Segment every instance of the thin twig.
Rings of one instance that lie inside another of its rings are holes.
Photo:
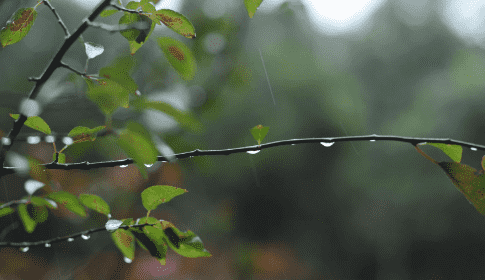
[[[66,34],[66,38],[70,36],[71,36],[66,26],[63,22],[60,17],[55,10],[55,8],[46,0],[44,0],[43,3],[50,8],[58,20],[59,23],[64,30],[65,34]]]
[[[230,149],[218,150],[201,150],[197,149],[193,151],[173,155],[177,159],[182,159],[196,156],[217,155],[228,155],[236,153],[240,153],[257,150],[262,150],[266,148],[296,144],[311,143],[318,143],[362,141],[368,141],[372,140],[379,141],[395,141],[409,143],[415,146],[420,143],[427,142],[449,144],[457,145],[485,151],[485,146],[475,144],[446,138],[418,138],[397,136],[385,135],[372,135],[335,137],[329,138],[313,138],[295,139],[272,142],[265,144]],[[113,167],[122,165],[126,165],[134,163],[134,159],[128,158],[120,160],[90,163],[88,162],[60,164],[55,162],[42,164],[46,169],[53,169],[72,170],[74,169],[87,170],[105,167]],[[0,177],[9,174],[14,174],[16,167],[3,167],[0,171]],[[158,156],[157,161],[167,162],[169,160],[163,156]]]
[[[0,247],[32,247],[41,246],[50,247],[51,244],[60,242],[65,241],[72,241],[77,238],[83,235],[88,236],[92,233],[104,231],[109,231],[104,227],[100,227],[67,236],[62,237],[58,237],[48,240],[33,242],[19,242],[21,243],[13,242],[0,242]],[[118,228],[126,229],[136,227],[152,226],[157,224],[151,224],[145,223],[145,224],[126,226],[121,226]],[[162,221],[164,220],[159,220]]]

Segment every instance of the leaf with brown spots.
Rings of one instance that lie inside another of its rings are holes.
[[[168,61],[172,66],[184,80],[191,80],[194,76],[197,68],[196,61],[191,51],[186,45],[179,41],[169,37],[161,37],[157,39],[159,45]]]
[[[161,9],[148,16],[158,24],[162,23],[174,31],[183,36],[187,38],[194,38],[196,37],[194,25],[183,15],[179,13],[172,10],[166,9]]]
[[[31,28],[35,20],[38,12],[33,9],[35,8],[20,8],[14,13],[9,21],[7,21],[7,25],[0,31],[0,41],[3,47],[16,43],[23,39],[27,35]]]

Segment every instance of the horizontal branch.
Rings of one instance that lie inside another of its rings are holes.
[[[51,244],[61,242],[66,240],[70,242],[75,240],[77,238],[84,236],[83,238],[89,238],[91,233],[99,232],[104,231],[108,231],[105,226],[104,227],[96,228],[85,231],[67,236],[62,237],[58,237],[48,240],[33,242],[0,242],[0,247],[34,247],[39,246],[50,247]],[[152,226],[156,224],[152,224],[144,223],[146,224],[120,226],[119,228],[127,229],[131,227],[135,227]]]
[[[471,148],[473,150],[481,150],[485,151],[485,146],[475,144],[446,138],[419,138],[381,135],[373,135],[336,137],[326,138],[311,138],[284,140],[258,145],[230,149],[218,150],[201,150],[197,149],[193,151],[176,154],[173,156],[177,159],[182,159],[196,156],[219,155],[227,155],[246,152],[257,151],[273,147],[297,144],[310,143],[330,143],[341,142],[364,141],[395,141],[409,143],[415,146],[420,143],[428,142],[449,144],[458,145]],[[91,163],[86,161],[79,163],[72,163],[60,164],[56,162],[41,164],[47,169],[74,170],[74,169],[87,170],[105,167],[113,167],[122,165],[126,165],[134,163],[134,159],[128,158],[126,159]],[[17,167],[3,167],[0,173],[0,177],[9,174],[14,174]],[[157,161],[167,162],[169,160],[163,156],[158,156]]]

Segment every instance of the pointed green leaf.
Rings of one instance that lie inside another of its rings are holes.
[[[126,218],[128,219],[124,219],[120,220],[124,222],[120,225],[120,227],[122,226],[129,225],[133,225],[135,222],[134,223],[133,218]]]
[[[163,230],[155,228],[151,226],[146,226],[142,228],[144,233],[156,247],[160,257],[156,257],[162,266],[166,264],[166,254],[168,249],[167,245],[165,241],[165,236],[163,232]]]
[[[136,29],[132,29],[120,31],[120,34],[126,38],[129,42],[132,56],[146,41],[154,30],[156,24],[149,17],[144,15],[136,14],[125,12],[123,16],[119,19],[119,24],[129,24],[137,22],[146,22],[150,24],[150,29],[140,30]],[[133,9],[139,8],[138,7],[139,2],[134,2],[137,4],[131,4],[131,1],[127,6],[128,10],[130,5],[137,8],[131,8]]]
[[[151,255],[155,257],[162,265],[166,265],[165,261],[167,249],[167,245],[165,244],[160,245],[159,241],[155,238],[152,236],[147,236],[147,232],[149,235],[149,231],[145,232],[144,230],[140,230],[136,228],[131,228],[129,229],[137,239],[141,245],[142,244],[145,249],[149,251]]]
[[[187,38],[195,38],[196,36],[195,29],[192,23],[183,15],[179,13],[169,9],[161,9],[151,14],[150,17],[153,20],[158,24],[162,23],[177,33]]]
[[[123,87],[117,83],[109,79],[100,79],[96,81],[92,81],[89,79],[85,79],[88,85],[88,98],[97,104],[98,106],[105,115],[111,115],[120,107],[129,108],[129,92]]]
[[[246,8],[248,12],[249,17],[252,18],[254,15],[258,7],[259,7],[263,0],[244,0],[244,3]]]
[[[264,127],[261,125],[259,125],[254,127],[250,130],[254,138],[258,143],[259,146],[265,137],[267,134],[269,130],[269,127]]]
[[[163,185],[156,185],[148,188],[143,191],[141,195],[143,205],[148,211],[153,210],[160,204],[168,202],[173,198],[189,191],[171,186]]]
[[[53,200],[58,203],[63,205],[70,211],[82,217],[86,217],[86,213],[85,209],[80,203],[76,196],[64,191],[60,191],[58,192],[54,192],[47,195],[47,197]]]
[[[485,174],[476,175],[477,170],[467,165],[456,162],[438,162],[439,166],[444,170],[447,175],[460,192],[463,193],[467,200],[483,215],[485,215]]]
[[[111,9],[109,10],[105,10],[101,12],[100,16],[103,17],[107,17],[112,15],[118,12],[120,10],[115,9]]]
[[[138,86],[125,69],[121,68],[113,67],[103,67],[105,68],[101,68],[99,72],[99,76],[104,77],[113,81],[117,83],[123,87],[130,93],[134,93],[138,88]]]
[[[119,229],[117,230],[111,234],[113,240],[115,244],[118,248],[123,254],[126,257],[131,260],[135,259],[134,258],[135,248],[135,238],[133,234],[128,230],[123,229]]]
[[[79,196],[79,200],[82,204],[91,209],[94,210],[99,213],[107,215],[110,214],[110,208],[108,204],[100,197],[96,195],[88,194],[80,194]]]
[[[45,206],[44,205],[40,206],[35,206],[31,205],[31,216],[33,220],[37,223],[41,223],[47,220],[48,214],[48,212]],[[27,209],[29,209],[28,207]]]
[[[204,247],[202,241],[199,236],[198,236],[190,230],[186,232],[182,232],[174,226],[165,228],[164,231],[166,238],[165,240],[171,249],[177,253],[185,257],[193,258],[204,257],[210,257],[211,255]]]
[[[52,178],[52,174],[51,171],[41,164],[44,164],[37,159],[31,156],[27,156],[27,157],[29,164],[29,170],[30,168],[29,175],[35,180],[41,182],[45,184],[49,184]]]
[[[28,117],[24,124],[25,125],[29,127],[38,131],[40,131],[46,134],[51,134],[51,130],[49,126],[41,117],[35,116],[30,116],[32,117]],[[10,114],[10,116],[16,120],[19,118],[20,114]]]
[[[196,61],[190,49],[186,45],[179,41],[169,37],[161,37],[157,39],[157,41],[159,46],[162,50],[166,58],[170,64],[184,80],[192,80],[195,74],[197,68]]]
[[[430,145],[436,147],[440,149],[446,154],[454,161],[459,163],[460,162],[461,162],[463,148],[459,145],[454,145],[438,143],[431,143],[427,142],[426,145]]]
[[[10,214],[14,212],[14,209],[10,207],[4,207],[6,208],[1,208],[0,211],[0,217]]]
[[[201,133],[204,129],[204,128],[201,122],[197,120],[193,114],[189,112],[184,112],[177,109],[170,105],[170,104],[158,101],[150,101],[144,97],[141,97],[131,102],[131,104],[136,110],[151,109],[159,111],[164,113],[170,116],[184,128],[194,132]]]
[[[30,201],[31,199],[32,204],[36,206],[46,206],[52,209],[57,209],[56,207],[46,200],[44,198],[36,196],[31,196]]]
[[[36,223],[36,221],[31,218],[28,213],[26,204],[19,204],[18,207],[18,212],[23,224],[25,229],[28,233],[32,233],[35,229]]]
[[[37,15],[37,11],[33,8],[20,8],[15,12],[7,22],[6,27],[2,28],[0,32],[0,41],[3,47],[16,43],[23,39],[29,32],[35,20]]]

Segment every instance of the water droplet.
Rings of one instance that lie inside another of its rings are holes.
[[[27,252],[29,249],[29,247],[23,247],[19,249],[23,252]]]
[[[46,242],[45,247],[51,247],[51,244],[47,243]]]
[[[68,238],[67,241],[70,242],[74,241],[74,238]]]
[[[89,238],[92,236],[82,234],[81,237],[85,240],[91,239]]]
[[[328,147],[332,146],[335,142],[320,142],[320,144],[326,147]]]
[[[473,151],[477,151],[477,148],[473,147],[469,148]]]
[[[152,164],[144,164],[146,167],[150,167],[154,165]]]
[[[371,140],[369,141],[371,142],[375,142],[377,140],[373,139]]]
[[[290,144],[293,145],[297,145],[295,144]]]
[[[130,263],[133,261],[125,256],[124,259],[125,263]]]
[[[118,167],[123,168],[124,168],[128,166],[129,165],[121,165]]]
[[[107,215],[108,219],[111,219],[112,215],[110,214]]]

